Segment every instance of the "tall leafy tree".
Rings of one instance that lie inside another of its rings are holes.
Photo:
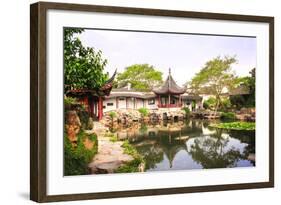
[[[88,47],[84,47],[78,36],[84,31],[83,29],[71,28],[65,28],[64,31],[64,79],[65,91],[72,89],[97,89],[102,86],[108,77],[103,71],[107,63],[107,60],[102,58],[102,51],[96,51],[92,48]]]
[[[215,58],[207,62],[203,68],[195,75],[190,84],[192,89],[196,92],[197,92],[203,89],[204,90],[208,89],[209,94],[214,95],[216,100],[215,113],[215,115],[218,108],[222,103],[221,97],[223,93],[224,88],[225,89],[232,90],[236,83],[235,80],[235,76],[234,72],[231,67],[233,64],[237,62],[236,58],[235,57],[231,57],[225,56],[224,58],[218,57]]]
[[[123,73],[118,74],[117,79],[117,81],[118,87],[122,87],[128,84],[129,83],[131,83],[132,88],[133,88],[139,91],[148,91],[152,89],[153,87],[158,86],[163,82],[162,77],[162,72],[156,70],[152,65],[144,64],[137,64],[127,67]]]
[[[240,107],[246,106],[247,107],[255,107],[255,80],[256,82],[255,73],[255,68],[254,68],[249,72],[250,76],[241,77],[237,77],[236,80],[237,87],[242,86],[240,87],[245,87],[248,89],[249,93],[248,95],[237,95],[231,96],[230,101],[231,99],[231,103],[239,108]]]

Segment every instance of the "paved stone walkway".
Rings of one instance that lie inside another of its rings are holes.
[[[95,129],[95,133],[97,134],[98,138],[98,152],[93,159],[89,166],[90,169],[93,174],[102,173],[112,173],[118,168],[127,162],[132,161],[133,157],[129,155],[124,153],[124,150],[122,146],[123,142],[111,142],[109,137],[105,137],[106,129],[106,128],[102,126],[103,125],[99,123],[94,125]]]

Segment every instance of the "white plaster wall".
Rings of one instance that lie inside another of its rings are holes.
[[[120,100],[121,96],[118,100],[118,109],[126,109],[126,98],[124,97],[121,98],[125,100]]]
[[[151,105],[148,104],[149,100],[146,99],[145,102],[145,107],[148,109],[157,109],[158,108],[157,104],[157,100],[155,97],[155,103]]]
[[[103,112],[108,112],[109,111],[116,110],[116,99],[115,98],[111,98],[109,99],[105,99],[103,102],[103,106],[105,106],[105,109],[104,107]],[[113,103],[113,106],[107,106],[107,103]]]
[[[127,98],[128,108],[133,109],[134,109],[134,98]]]
[[[136,109],[143,108],[144,106],[143,100],[141,99],[136,99]]]

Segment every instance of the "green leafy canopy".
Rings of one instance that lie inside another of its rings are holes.
[[[102,58],[102,51],[96,51],[92,48],[88,47],[84,47],[81,41],[78,36],[84,31],[83,29],[71,28],[64,28],[64,72],[65,86],[65,90],[74,89],[97,89],[101,87],[109,76],[103,72],[105,67],[107,63],[107,60]]]
[[[133,88],[139,91],[148,91],[152,89],[153,87],[158,86],[163,82],[162,79],[162,72],[156,70],[152,65],[146,64],[135,64],[128,67],[126,67],[124,72],[117,75],[117,83],[119,87],[123,87],[129,83],[131,83],[132,88]]]
[[[237,61],[235,57],[229,57],[227,56],[223,58],[217,57],[207,62],[203,68],[199,71],[192,80],[191,83],[191,87],[196,90],[200,90],[200,89],[208,87],[211,94],[218,94],[220,95],[224,87],[225,88],[231,88],[234,86],[235,82],[235,74],[232,70],[231,68],[232,64],[236,63]]]

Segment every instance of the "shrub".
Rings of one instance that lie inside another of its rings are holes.
[[[109,111],[109,115],[111,119],[115,118],[117,116],[116,112],[111,111],[110,113]]]
[[[65,133],[64,140],[64,175],[81,175],[88,174],[88,164],[92,159],[97,152],[98,145],[97,136],[94,134],[89,135],[84,133],[85,132],[80,132],[77,137],[78,137],[77,146],[73,146]],[[86,149],[83,142],[87,138],[94,143],[94,145],[92,149]]]
[[[209,97],[208,99],[203,102],[203,107],[206,109],[214,109],[216,104],[216,99],[213,97]]]
[[[77,103],[77,100],[75,98],[69,97],[65,97],[64,100],[64,104],[67,105],[72,105]]]
[[[232,120],[236,118],[235,115],[235,113],[231,112],[222,112],[220,116],[221,119],[225,119]]]
[[[89,124],[89,120],[90,116],[88,112],[84,110],[78,110],[77,113],[80,120],[82,129],[83,129],[85,130],[90,129]]]
[[[188,107],[185,107],[181,109],[185,112],[186,117],[188,117],[190,114],[190,109]]]
[[[225,109],[227,109],[231,108],[232,105],[230,99],[228,98],[226,98],[221,101],[221,106]]]
[[[147,108],[139,108],[138,110],[143,117],[148,116],[149,112]]]
[[[114,171],[117,173],[125,173],[138,172],[139,170],[139,168],[138,168],[141,163],[144,163],[144,159],[143,158],[131,144],[126,140],[123,144],[122,146],[124,149],[124,153],[125,153],[132,156],[134,159],[131,161],[118,168],[118,169]]]
[[[67,110],[71,110],[78,109],[76,108],[80,105],[79,104],[75,98],[69,97],[64,97],[64,109]]]

